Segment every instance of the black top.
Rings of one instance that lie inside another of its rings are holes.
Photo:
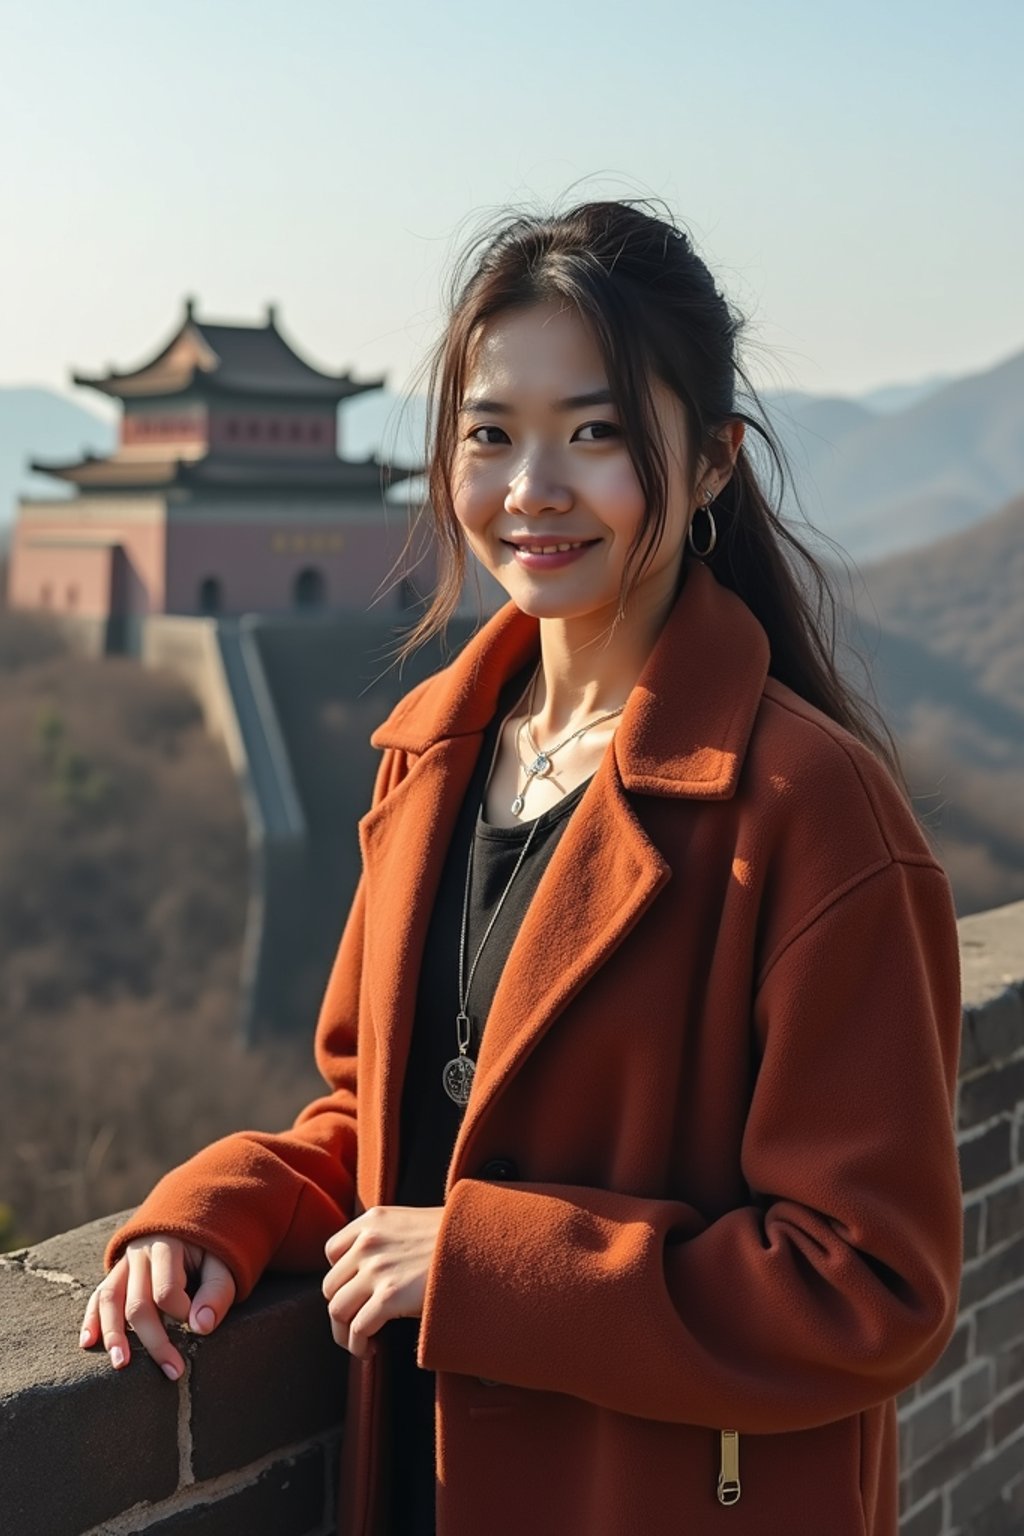
[[[471,834],[474,840],[465,965],[467,979],[486,928],[534,823],[530,819],[509,827],[484,822],[482,799],[500,724],[526,687],[535,664],[531,662],[506,683],[485,735],[448,850],[426,938],[418,988],[414,1028],[403,1091],[396,1204],[442,1206],[447,1170],[464,1109],[449,1098],[442,1084],[442,1067],[458,1054],[456,1018],[459,1008],[459,940]],[[391,1477],[391,1529],[395,1536],[432,1536],[435,1526],[434,1374],[416,1365],[419,1318],[395,1318],[379,1332],[380,1368],[388,1373],[395,1455]],[[536,819],[535,833],[474,970],[467,1007],[473,1029],[468,1054],[478,1057],[480,1035],[507,956],[531,898],[573,810],[589,785],[588,778]]]

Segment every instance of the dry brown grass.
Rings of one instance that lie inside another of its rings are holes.
[[[57,631],[38,618],[0,612],[0,1126],[0,1204],[10,1210],[0,1247],[35,1240],[137,1201],[166,1169],[232,1128],[285,1126],[322,1085],[312,1065],[311,1037],[247,1051],[240,1041],[237,983],[245,903],[246,839],[237,784],[222,749],[205,734],[197,707],[182,684],[125,660],[92,661],[68,653]]]

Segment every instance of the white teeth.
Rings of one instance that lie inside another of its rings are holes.
[[[526,552],[540,554],[547,554],[557,552],[562,552],[576,548],[583,547],[582,541],[578,543],[564,543],[548,546],[517,546]]]

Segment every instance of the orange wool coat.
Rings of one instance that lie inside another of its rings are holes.
[[[419,1333],[418,1364],[437,1372],[438,1536],[897,1536],[897,1395],[938,1360],[956,1323],[963,1217],[953,1114],[960,1042],[959,947],[948,881],[892,779],[867,748],[768,674],[769,642],[750,609],[699,563],[691,567],[592,781],[573,813],[515,939],[486,1023],[472,1094],[454,1148]],[[507,602],[446,668],[409,692],[370,739],[383,750],[372,806],[358,824],[364,867],[318,1019],[316,1058],[330,1088],[285,1134],[242,1132],[219,1141],[164,1178],[106,1250],[108,1267],[131,1236],[163,1228],[210,1247],[232,1268],[243,1299],[266,1266],[324,1272],[323,1242],[354,1212],[394,1200],[401,1091],[422,945],[449,836],[502,682],[538,651],[538,622]],[[388,1414],[373,1362],[351,1362],[340,1536],[375,1536],[389,1463]]]

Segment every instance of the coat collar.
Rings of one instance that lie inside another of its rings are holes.
[[[733,796],[768,671],[770,651],[767,635],[754,614],[736,593],[719,583],[709,567],[694,561],[637,680],[611,742],[623,788],[658,795],[727,798]],[[495,712],[501,688],[511,676],[539,654],[539,621],[508,601],[469,640],[449,666],[411,691],[370,736],[372,746],[400,748],[418,756],[438,741],[483,732]]]

